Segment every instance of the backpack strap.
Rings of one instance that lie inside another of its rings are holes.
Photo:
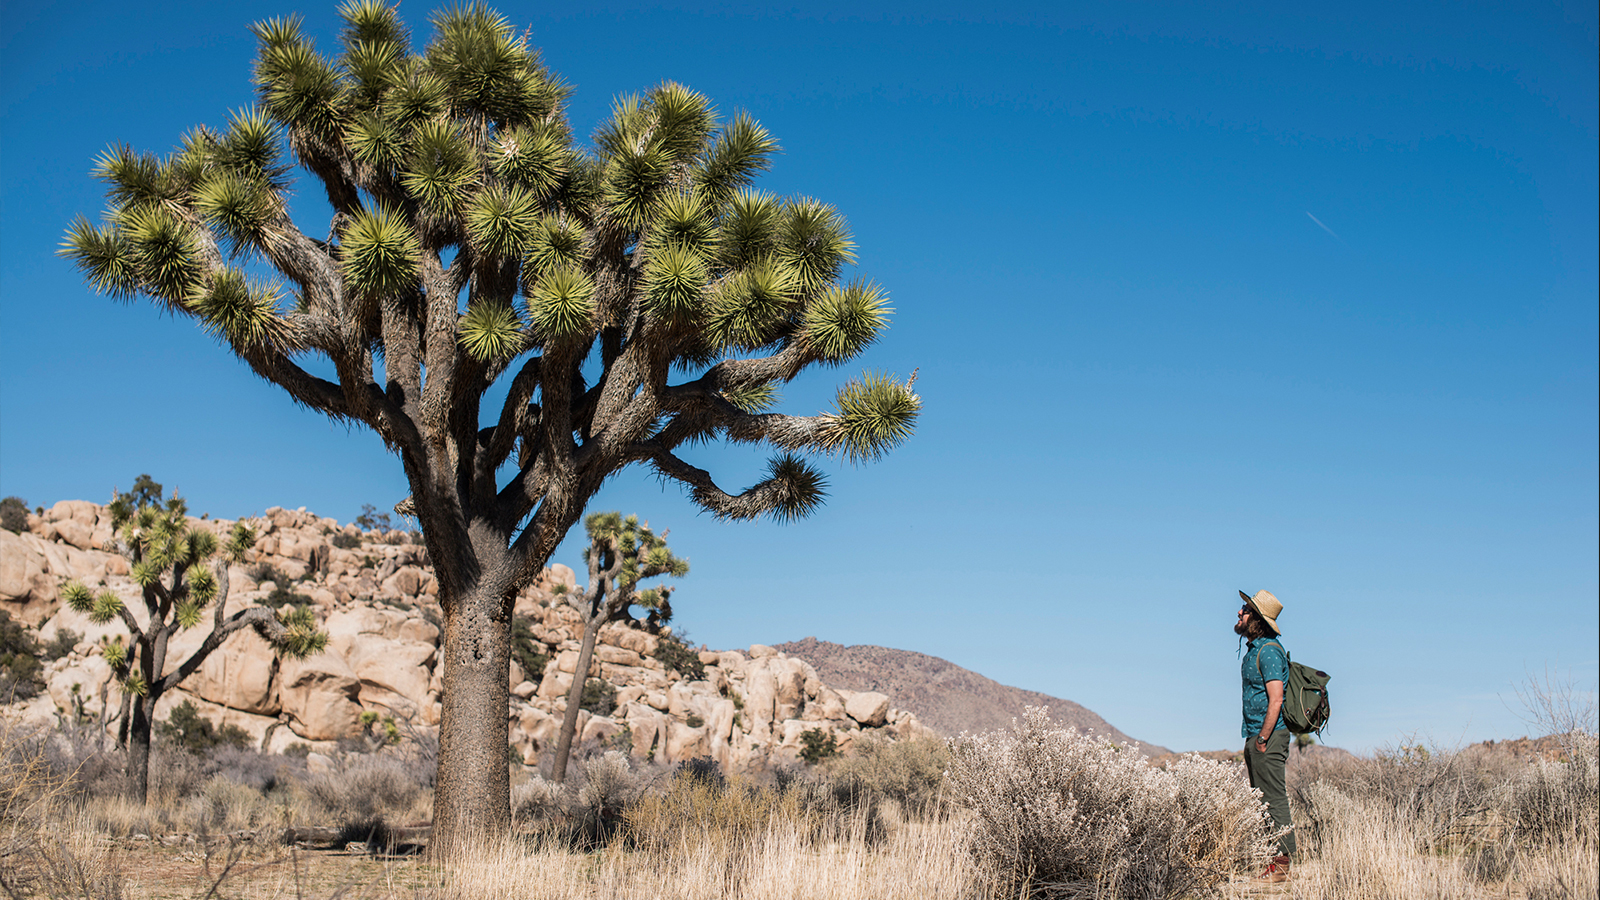
[[[1286,663],[1292,662],[1288,652],[1278,641],[1269,641],[1260,646],[1264,647],[1269,644],[1279,647],[1280,651],[1284,653],[1286,658]],[[1260,659],[1260,648],[1258,648],[1256,659],[1258,671],[1258,675],[1264,675],[1261,668]]]

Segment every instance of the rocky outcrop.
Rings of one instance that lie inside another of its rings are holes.
[[[305,660],[276,659],[267,643],[249,630],[234,634],[157,707],[158,719],[186,700],[219,725],[235,724],[268,750],[303,741],[320,750],[363,732],[363,713],[392,717],[420,730],[437,727],[440,711],[438,587],[424,547],[402,532],[370,532],[301,510],[272,509],[249,522],[259,537],[243,563],[230,567],[228,613],[251,604],[303,603],[313,606],[330,640],[325,651]],[[810,662],[770,646],[698,653],[704,676],[691,678],[666,666],[655,656],[663,638],[618,622],[603,627],[586,678],[602,678],[616,689],[616,705],[606,716],[579,712],[579,740],[601,743],[666,763],[710,755],[730,771],[753,770],[798,759],[806,731],[829,732],[844,751],[865,733],[898,738],[933,734],[882,692],[845,690],[828,684]],[[64,629],[80,636],[73,653],[46,666],[48,695],[7,714],[49,719],[68,712],[112,725],[121,700],[101,652],[102,642],[128,633],[119,619],[99,625],[59,603],[60,584],[73,579],[118,593],[142,622],[142,602],[123,558],[107,549],[112,536],[107,511],[91,503],[68,500],[29,520],[29,534],[0,533],[0,605],[53,641]],[[556,592],[578,588],[572,569],[556,564],[518,595],[514,606],[547,662],[542,672],[527,672],[514,663],[509,674],[511,747],[530,764],[555,745],[580,647],[580,617]],[[167,663],[170,672],[199,645],[209,630],[209,621],[174,638]],[[194,520],[192,524],[225,534],[233,522]]]

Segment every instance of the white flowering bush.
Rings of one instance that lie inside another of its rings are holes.
[[[1151,768],[1135,751],[1052,724],[1043,708],[1029,708],[1011,730],[952,739],[946,789],[951,800],[973,811],[969,845],[1001,896],[1158,898],[1214,895],[1232,873],[1263,865],[1271,853],[1265,807],[1239,767],[1187,755],[1168,769]]]

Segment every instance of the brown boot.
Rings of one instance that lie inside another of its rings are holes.
[[[1273,858],[1264,871],[1259,875],[1252,879],[1252,883],[1261,884],[1270,884],[1283,883],[1289,881],[1289,857],[1285,855],[1280,855]]]

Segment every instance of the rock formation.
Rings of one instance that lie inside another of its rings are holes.
[[[278,751],[299,742],[321,751],[363,731],[362,713],[373,712],[425,729],[437,727],[440,708],[438,589],[423,546],[406,533],[366,531],[300,510],[272,509],[249,522],[259,535],[244,564],[230,567],[229,610],[249,604],[310,603],[330,638],[326,651],[304,660],[276,660],[265,642],[249,630],[236,633],[157,708],[158,721],[180,702],[190,702],[216,725],[238,725],[265,750]],[[667,763],[709,754],[731,772],[799,759],[802,734],[816,728],[833,734],[842,751],[868,732],[893,739],[933,734],[883,693],[830,687],[805,660],[759,644],[746,650],[700,651],[704,677],[691,681],[655,657],[661,637],[615,622],[603,628],[587,677],[604,679],[616,689],[615,706],[609,715],[580,714],[578,735]],[[0,531],[0,608],[34,626],[46,642],[65,629],[82,636],[72,653],[45,666],[47,690],[32,701],[3,710],[9,716],[54,723],[65,714],[109,724],[121,701],[101,653],[101,639],[127,633],[118,620],[99,625],[62,604],[56,592],[67,579],[114,590],[140,615],[142,604],[123,557],[104,550],[112,536],[107,509],[85,501],[64,501],[29,519],[28,534]],[[511,747],[529,764],[554,745],[576,665],[581,631],[578,614],[554,593],[557,585],[576,588],[573,570],[556,564],[517,597],[515,607],[536,644],[530,649],[550,660],[537,678],[513,663],[510,674]],[[205,624],[177,636],[173,665],[210,630]],[[232,521],[197,521],[225,535]]]

